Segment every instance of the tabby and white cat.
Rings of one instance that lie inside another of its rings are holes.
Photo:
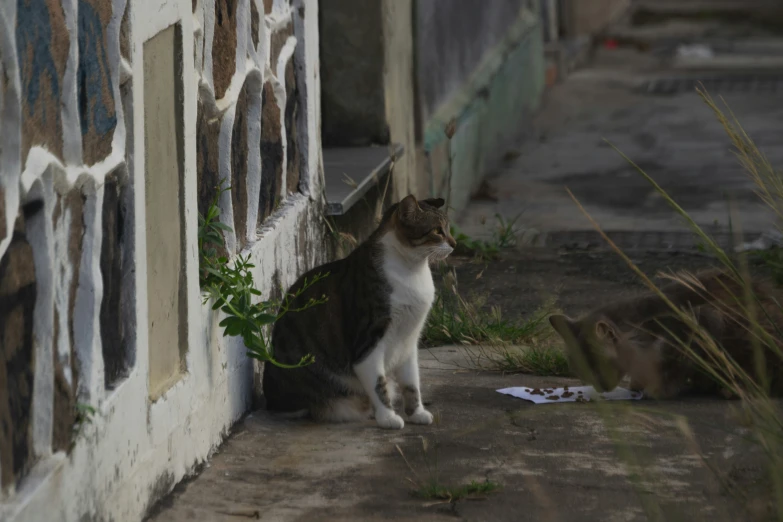
[[[391,379],[401,386],[405,412],[409,421],[416,424],[430,424],[434,416],[422,406],[418,362],[418,343],[421,331],[434,300],[435,291],[429,263],[447,258],[457,244],[450,234],[447,216],[440,208],[445,204],[443,199],[416,200],[411,194],[386,211],[377,230],[346,258],[320,266],[303,275],[288,291],[293,294],[318,273],[330,274],[308,288],[292,303],[293,307],[301,306],[311,298],[328,297],[327,303],[282,316],[274,325],[272,342],[275,358],[282,363],[295,364],[308,353],[316,357],[313,364],[294,369],[283,369],[271,364],[264,365],[263,385],[268,410],[292,415],[309,414],[317,420],[340,422],[369,418],[373,410],[378,426],[389,429],[402,429],[405,420],[393,410]]]
[[[630,376],[630,387],[659,399],[673,398],[686,393],[718,393],[729,398],[733,392],[724,388],[684,351],[682,343],[690,344],[690,348],[705,361],[711,360],[694,336],[692,327],[673,313],[668,304],[656,294],[651,293],[597,309],[577,321],[562,315],[552,315],[549,322],[565,342],[570,366],[577,376],[600,391],[613,390],[625,376]],[[691,311],[700,328],[749,375],[758,381],[752,328],[738,305],[744,302],[744,287],[723,270],[709,270],[693,276],[686,276],[661,288],[666,297],[677,306]],[[780,301],[774,296],[778,293],[774,286],[761,279],[754,279],[750,285],[760,305],[758,323],[777,339],[783,322]],[[783,394],[783,362],[778,354],[766,348],[764,370],[772,395]]]

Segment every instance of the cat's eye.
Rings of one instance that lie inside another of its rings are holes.
[[[433,233],[434,233],[438,235],[445,236],[445,234],[443,228],[439,226],[438,228],[433,229]]]

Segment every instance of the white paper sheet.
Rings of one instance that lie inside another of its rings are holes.
[[[643,392],[635,392],[619,387],[609,392],[600,393],[591,386],[574,386],[576,387],[552,388],[538,388],[514,387],[497,390],[497,392],[530,401],[539,404],[563,402],[588,402],[595,399],[600,396],[603,400],[640,400],[643,396]]]

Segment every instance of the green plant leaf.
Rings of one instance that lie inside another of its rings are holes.
[[[225,328],[224,336],[239,336],[242,334],[244,326],[241,322],[237,323],[233,323]]]
[[[223,230],[230,232],[234,230],[229,226],[221,222],[217,221],[214,222],[210,224],[210,225],[218,229]]]
[[[271,324],[275,322],[277,318],[277,316],[269,314],[263,313],[261,314],[260,314],[255,317],[255,321],[259,323],[260,324]]]
[[[252,358],[258,360],[265,362],[269,361],[271,358],[269,354],[265,352],[248,350],[247,355]]]
[[[279,316],[273,313],[282,306],[278,300],[272,299],[253,304],[253,298],[262,296],[261,292],[256,288],[251,271],[256,266],[250,262],[250,255],[239,255],[234,259],[233,266],[229,266],[229,259],[225,256],[217,257],[217,247],[224,246],[222,231],[232,231],[231,227],[216,220],[220,215],[218,203],[221,194],[231,187],[224,187],[226,179],[220,181],[215,195],[206,216],[198,214],[199,280],[203,291],[206,295],[203,300],[205,304],[211,299],[215,299],[211,306],[212,311],[221,310],[225,315],[218,325],[223,328],[223,336],[241,337],[248,350],[248,357],[275,364],[283,368],[294,368],[311,363],[315,359],[311,356],[306,356],[296,365],[285,365],[274,360],[269,349],[270,344],[267,338],[268,325],[273,324]],[[300,288],[296,295],[300,295],[309,285],[326,276],[319,274]],[[311,299],[301,310],[317,305],[324,301]]]
[[[223,274],[221,271],[210,266],[206,266],[202,269],[210,274],[222,279],[223,278]]]
[[[229,316],[220,321],[219,326],[221,327],[225,327],[237,321],[237,318],[233,316]]]

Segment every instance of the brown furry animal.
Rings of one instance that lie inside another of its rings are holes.
[[[632,390],[641,390],[655,398],[672,398],[685,393],[720,393],[729,397],[733,392],[717,382],[693,356],[698,356],[712,368],[724,371],[732,366],[719,358],[730,357],[755,381],[760,382],[755,360],[756,352],[764,354],[763,368],[772,394],[783,395],[781,328],[783,324],[783,311],[776,297],[776,287],[760,279],[752,280],[750,286],[757,300],[757,323],[769,334],[764,350],[755,350],[753,328],[748,318],[744,286],[723,270],[711,270],[695,275],[681,274],[660,289],[672,303],[690,313],[698,326],[714,340],[719,352],[717,359],[714,352],[709,350],[691,325],[676,314],[662,298],[653,292],[600,308],[577,320],[561,315],[550,316],[550,323],[565,342],[570,366],[577,376],[600,391],[613,390],[625,376],[629,376]],[[777,346],[776,353],[768,347]]]

